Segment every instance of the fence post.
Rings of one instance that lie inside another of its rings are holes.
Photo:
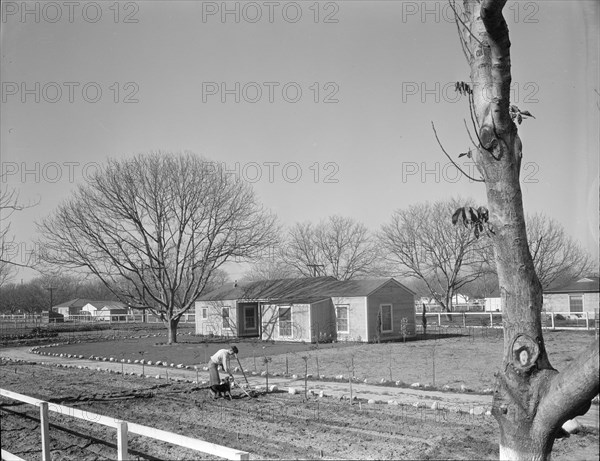
[[[40,402],[40,423],[41,431],[42,453],[42,461],[51,461],[50,452],[49,422],[48,417],[48,402]]]
[[[586,328],[586,330],[589,330],[589,314],[586,310],[585,314]]]
[[[466,313],[463,312],[463,327],[466,328]]]
[[[493,327],[493,314],[494,313],[490,312],[490,327]]]
[[[442,313],[438,312],[438,325],[441,325],[441,314]]]
[[[117,451],[118,449],[117,458],[119,461],[128,460],[128,430],[126,421],[116,421],[117,427]]]
[[[551,317],[551,327],[553,331],[555,328],[555,321],[554,312],[552,312],[550,313]]]

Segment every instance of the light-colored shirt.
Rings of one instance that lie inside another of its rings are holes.
[[[211,361],[218,365],[222,365],[225,372],[229,372],[230,366],[230,360],[229,349],[222,349],[218,351],[211,357]]]

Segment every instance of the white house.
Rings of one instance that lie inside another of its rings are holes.
[[[591,276],[584,277],[556,287],[547,289],[544,293],[544,310],[548,312],[557,312],[568,313],[576,315],[588,312],[589,318],[594,318],[595,311],[599,308],[600,298],[600,277]]]
[[[196,333],[238,337],[255,337],[267,340],[300,341],[312,342],[334,340],[368,341],[397,339],[415,334],[415,312],[414,293],[394,279],[378,279],[339,281],[331,277],[267,280],[249,283],[229,284],[202,296],[196,302]]]
[[[81,315],[88,315],[103,320],[110,320],[111,316],[118,316],[116,315],[124,316],[128,314],[129,310],[125,304],[117,301],[99,301],[91,300],[81,308]],[[125,320],[123,316],[123,321]]]

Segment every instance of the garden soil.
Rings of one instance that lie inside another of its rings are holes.
[[[281,390],[251,399],[239,391],[234,391],[235,400],[211,399],[205,385],[196,382],[196,370],[145,366],[142,378],[139,365],[31,355],[26,348],[1,349],[0,355],[11,360],[2,360],[0,370],[2,388],[95,413],[150,426],[249,452],[252,459],[498,459],[497,428],[494,419],[484,413],[491,403],[491,395],[449,393],[353,384],[353,393],[359,400],[349,401],[349,384],[314,381],[306,384],[312,395],[304,395],[304,380],[285,379],[269,380]],[[51,437],[52,459],[114,459],[116,454],[115,430],[88,422],[51,412]],[[29,460],[41,459],[38,408],[3,398],[1,410],[2,448]],[[139,436],[130,436],[130,459],[210,459],[199,453]],[[598,429],[585,429],[580,433],[556,442],[553,456],[554,460],[597,459]],[[262,385],[264,378],[251,377],[251,384]],[[205,372],[198,372],[199,381],[206,380]],[[291,386],[296,394],[286,393]],[[371,398],[378,403],[366,403]],[[437,401],[437,409],[430,408]],[[317,397],[322,390],[324,397]]]

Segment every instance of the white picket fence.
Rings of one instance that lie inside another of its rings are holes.
[[[461,327],[465,328],[470,327],[502,328],[502,312],[430,312],[425,314],[429,326],[454,327]],[[556,329],[567,330],[594,330],[597,326],[600,320],[595,312],[586,312],[577,313],[567,312],[542,312],[542,328],[554,330]],[[417,325],[421,324],[422,311],[416,313],[417,319]]]
[[[49,411],[114,428],[117,432],[117,460],[128,460],[128,434],[136,434],[205,453],[222,458],[233,460],[249,460],[249,452],[242,451],[174,433],[93,413],[70,407],[47,402],[25,395],[6,390],[0,388],[0,396],[23,402],[40,408],[41,444],[42,461],[50,461]],[[21,458],[2,449],[2,459],[20,460]]]

